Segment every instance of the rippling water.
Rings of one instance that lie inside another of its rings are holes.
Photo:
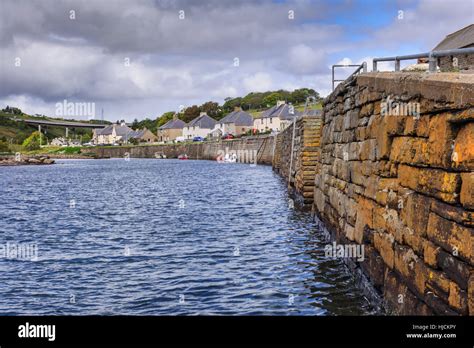
[[[323,247],[328,243],[309,215],[289,208],[285,183],[267,166],[252,166],[241,164],[220,164],[216,162],[143,159],[63,160],[52,166],[0,167],[0,245],[38,245],[36,261],[0,257],[0,315],[75,315],[113,315],[117,314],[154,315],[170,314],[325,315],[366,314],[372,311],[351,275],[341,261],[325,258]]]

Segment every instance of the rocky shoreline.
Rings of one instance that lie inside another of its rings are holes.
[[[0,166],[7,166],[30,165],[48,165],[53,164],[56,162],[48,156],[40,155],[42,156],[35,156],[27,157],[22,155],[20,156],[8,156],[0,157]]]

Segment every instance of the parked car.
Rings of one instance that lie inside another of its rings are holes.
[[[193,142],[200,142],[204,141],[204,138],[199,136],[197,136],[193,138]]]
[[[187,139],[184,138],[186,137],[180,136],[175,139],[175,141],[178,143],[183,142]]]
[[[222,137],[222,139],[227,140],[236,138],[231,134],[229,132],[228,134],[224,134]]]

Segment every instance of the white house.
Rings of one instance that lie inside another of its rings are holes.
[[[239,135],[243,134],[252,129],[253,125],[253,117],[248,113],[244,111],[239,108],[235,108],[233,112],[230,113],[216,123],[214,131],[220,130],[222,134],[226,134]]]
[[[204,112],[200,112],[202,113],[183,127],[183,137],[186,139],[192,139],[195,137],[200,137],[204,138],[208,136],[208,134],[215,128],[216,121]]]
[[[254,119],[253,127],[260,132],[264,132],[269,131],[278,132],[283,130],[292,123],[293,119],[301,114],[300,112],[296,111],[292,104],[288,104],[284,101],[278,101],[276,105],[265,111],[261,113],[261,115]]]
[[[106,127],[102,129],[94,129],[92,143],[100,145],[108,145],[123,142],[126,140],[127,134],[128,134],[134,131],[124,123],[119,124],[113,124]]]

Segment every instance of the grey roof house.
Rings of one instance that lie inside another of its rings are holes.
[[[292,122],[294,118],[302,114],[296,110],[293,105],[287,103],[283,101],[278,101],[276,105],[262,112],[258,117],[254,119],[254,131],[265,132],[270,131],[274,132],[278,132],[284,130]]]
[[[175,119],[173,119],[167,122],[159,128],[160,130],[171,129],[183,129],[186,124],[185,122],[177,118]]]
[[[227,115],[216,123],[214,130],[220,130],[222,134],[240,135],[252,129],[253,125],[253,116],[246,112],[241,110],[240,108],[236,108],[235,110]]]
[[[225,116],[225,117],[218,121],[218,123],[226,124],[227,123],[232,123],[238,126],[247,126],[251,127],[253,124],[253,116],[248,113],[244,111],[240,110],[236,110]]]
[[[157,139],[156,138],[155,135],[145,128],[140,130],[134,130],[126,125],[124,122],[120,124],[112,124],[102,129],[94,129],[92,142],[96,144],[108,144],[127,143],[132,139],[136,139],[140,141],[144,141],[151,142]]]
[[[205,112],[201,112],[201,114],[197,117],[185,125],[183,129],[183,136],[187,139],[192,139],[196,137],[200,137],[205,138],[213,129],[217,121],[210,117]]]
[[[186,123],[179,119],[175,116],[172,120],[170,120],[157,129],[158,140],[162,142],[174,141],[178,138],[183,136],[183,129],[186,125]]]
[[[216,121],[205,113],[201,113],[200,115],[191,121],[185,126],[188,127],[195,127],[211,129],[213,128],[216,122]]]
[[[262,112],[260,116],[256,118],[270,118],[277,117],[281,120],[292,120],[295,116],[299,116],[301,113],[296,110],[291,104],[288,104],[284,102],[279,102],[274,106]]]

